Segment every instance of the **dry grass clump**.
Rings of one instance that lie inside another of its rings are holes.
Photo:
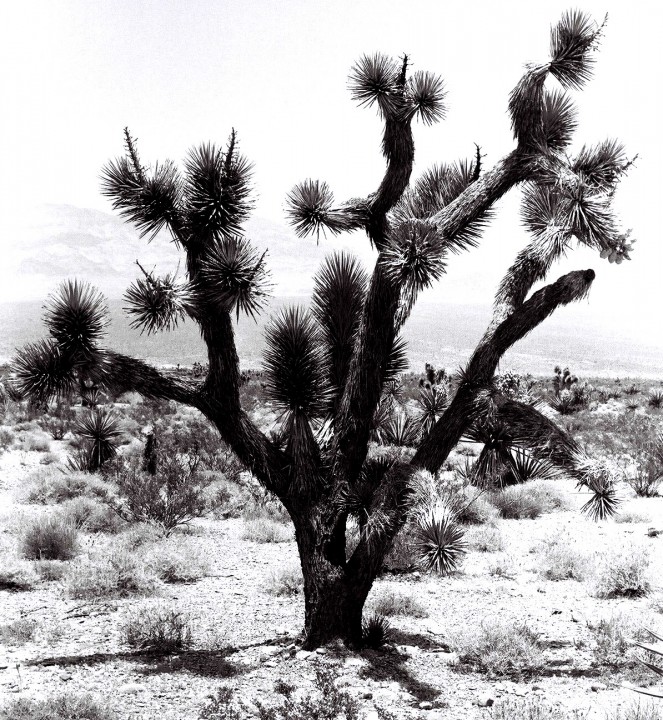
[[[636,617],[629,614],[616,613],[608,617],[602,617],[597,622],[588,625],[592,634],[594,660],[599,665],[615,668],[635,664],[637,656],[637,651],[633,645],[633,640],[648,640],[649,636],[642,630],[641,623]]]
[[[293,538],[293,531],[291,527],[266,517],[260,517],[252,520],[245,520],[242,535],[242,539],[259,543],[279,543],[291,541]]]
[[[21,539],[21,555],[30,560],[70,560],[78,554],[78,532],[75,526],[60,516],[54,515],[52,516],[40,517],[31,521],[23,532]]]
[[[267,592],[275,596],[294,596],[303,592],[304,582],[300,565],[294,563],[275,570],[271,575],[267,585]]]
[[[47,582],[54,581],[59,581],[63,579],[69,570],[70,566],[68,562],[57,560],[40,560],[33,562],[34,567],[40,579]]]
[[[189,649],[193,645],[192,620],[190,615],[170,604],[164,603],[151,603],[129,610],[121,629],[122,640],[131,648],[160,654],[169,654]]]
[[[570,579],[580,581],[584,580],[591,568],[592,559],[587,553],[582,551],[577,543],[567,536],[560,537],[550,536],[541,542],[535,549],[538,562],[538,571],[548,580],[557,581]]]
[[[190,583],[208,575],[210,570],[210,563],[208,558],[194,539],[172,536],[169,538],[155,543],[147,548],[144,554],[146,564],[164,583]]]
[[[632,510],[621,510],[614,516],[614,520],[616,523],[623,524],[650,523],[651,521],[651,517],[643,513]]]
[[[500,516],[505,519],[535,519],[543,514],[567,508],[568,504],[565,494],[552,482],[538,480],[507,487],[502,490],[491,493],[490,500],[497,509]]]
[[[591,579],[591,594],[599,598],[632,597],[640,597],[648,594],[651,588],[650,565],[650,554],[647,547],[634,543],[626,543],[602,553]]]
[[[496,527],[486,526],[482,527],[470,528],[467,532],[465,537],[469,548],[479,552],[501,552],[505,550],[505,542],[501,530]]]
[[[518,566],[513,556],[506,553],[497,553],[489,563],[488,566],[488,573],[492,576],[507,579],[514,579],[518,573]]]
[[[413,594],[386,587],[379,587],[372,593],[371,602],[372,609],[375,613],[383,616],[406,616],[418,618],[423,618],[428,617],[428,612],[424,605],[415,598]]]
[[[59,507],[60,512],[63,517],[81,531],[91,533],[117,533],[126,523],[107,505],[89,497],[81,496],[64,501]]]
[[[0,708],[0,720],[117,720],[117,715],[110,708],[101,704],[89,694],[81,695],[69,693],[43,699],[20,698]]]
[[[65,579],[65,591],[70,597],[80,599],[89,599],[113,596],[150,595],[161,587],[161,582],[155,571],[147,565],[144,561],[127,548],[111,548],[105,552],[98,552],[80,559],[72,565]]]
[[[606,720],[663,720],[663,709],[660,704],[648,702],[637,702],[625,707],[619,707],[612,711],[606,716]]]
[[[51,441],[50,436],[41,430],[32,430],[21,434],[19,441],[21,449],[25,451],[44,452],[50,451]]]
[[[457,654],[461,664],[494,676],[511,676],[535,671],[545,664],[538,635],[524,623],[495,618],[473,625],[469,623],[461,626],[449,635],[453,649]]]
[[[18,559],[8,554],[2,554],[0,557],[0,590],[21,591],[27,591],[32,589],[38,583],[38,577],[33,564],[27,561]]]
[[[508,698],[496,704],[491,710],[490,720],[583,720],[586,716],[585,712],[575,709],[571,711],[565,708],[548,704],[540,699],[533,699],[521,700],[513,698]]]
[[[102,500],[109,496],[109,485],[96,475],[82,472],[65,472],[54,470],[38,472],[30,478],[28,486],[23,498],[24,502],[35,504],[57,504],[80,497],[92,498]]]
[[[20,646],[34,639],[40,624],[33,618],[22,617],[12,622],[0,625],[0,645],[13,646]]]

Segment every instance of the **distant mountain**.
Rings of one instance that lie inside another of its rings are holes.
[[[41,299],[64,278],[77,277],[85,279],[97,286],[110,298],[120,298],[128,285],[139,274],[134,261],[138,259],[145,268],[165,272],[175,270],[182,257],[165,232],[149,244],[127,223],[117,216],[101,211],[65,205],[47,205],[31,210],[29,222],[12,229],[9,257],[0,272],[0,299],[7,301]],[[318,245],[314,239],[300,239],[285,225],[262,218],[252,218],[246,224],[246,233],[259,249],[268,251],[268,266],[271,271],[275,295],[297,295],[311,291],[313,275],[325,254],[333,245],[323,237]],[[343,247],[343,243],[335,242],[334,247]],[[364,252],[365,257],[370,260],[370,252]]]

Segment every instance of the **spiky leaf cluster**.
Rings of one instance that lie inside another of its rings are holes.
[[[362,646],[369,649],[379,650],[390,641],[392,636],[390,624],[385,616],[379,613],[375,613],[362,620]]]
[[[74,426],[74,431],[89,442],[88,459],[88,469],[93,473],[116,454],[117,440],[121,434],[119,423],[120,418],[113,411],[102,408],[96,408],[77,420]]]
[[[127,304],[124,309],[132,319],[130,326],[152,335],[158,331],[175,329],[180,321],[184,319],[193,300],[191,293],[185,282],[178,280],[174,272],[161,277],[155,276],[151,273],[144,273],[144,277],[140,277],[129,286],[125,293],[124,299]]]
[[[201,262],[199,290],[207,301],[228,312],[236,311],[237,318],[241,311],[254,318],[264,307],[271,290],[270,275],[265,263],[266,251],[259,253],[246,238],[238,236],[230,236],[217,239],[209,246]]]
[[[47,339],[27,344],[17,353],[12,362],[15,377],[12,386],[19,397],[42,401],[53,397],[64,396],[72,392],[76,385],[75,363],[71,354],[63,353],[57,342],[51,339]]]
[[[354,348],[368,281],[368,276],[357,260],[347,253],[335,253],[326,257],[314,280],[314,288],[311,306],[311,312],[318,323],[324,352],[329,384],[333,390],[334,409],[344,387]]]
[[[327,229],[334,235],[354,228],[358,220],[356,208],[348,207],[335,207],[333,193],[327,183],[316,180],[308,179],[302,183],[296,185],[286,197],[286,213],[298,236],[303,237],[314,234],[318,238],[321,231],[325,234]]]
[[[57,291],[50,296],[45,308],[44,321],[51,336],[56,342],[63,353],[86,357],[93,355],[99,342],[104,336],[108,320],[108,311],[104,298],[100,292],[89,284],[75,280],[67,280],[60,285]]]
[[[417,518],[413,545],[417,554],[419,566],[426,571],[447,575],[456,569],[466,549],[464,539],[464,531],[456,521],[453,515],[447,512],[446,508],[439,506],[434,506]]]
[[[183,187],[186,230],[189,238],[195,242],[240,234],[243,223],[247,218],[253,206],[251,199],[252,188],[251,183],[252,165],[246,158],[237,152],[235,134],[233,130],[226,152],[210,143],[191,149],[185,163],[186,172]]]
[[[590,500],[580,509],[595,521],[602,521],[615,515],[621,502],[615,484],[615,478],[613,469],[607,460],[603,458],[592,458],[582,451],[578,451],[573,459],[575,474],[579,487],[586,487],[592,494]]]
[[[434,386],[420,388],[420,393],[417,399],[419,406],[419,412],[415,419],[419,427],[419,432],[422,437],[426,437],[432,429],[444,410],[448,404],[448,393],[445,385],[432,385]]]
[[[552,28],[550,50],[551,60],[549,68],[550,72],[565,89],[580,89],[591,77],[593,62],[592,51],[596,46],[604,25],[597,26],[590,16],[576,9],[565,12],[556,26]]]

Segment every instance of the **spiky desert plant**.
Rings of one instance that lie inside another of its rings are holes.
[[[120,417],[114,411],[102,408],[96,408],[79,418],[74,425],[74,432],[81,436],[87,443],[85,454],[87,461],[87,470],[93,473],[116,454],[117,442],[122,433],[119,424]]]
[[[657,642],[653,643],[646,643],[635,639],[632,644],[648,653],[649,657],[659,658],[663,656],[663,636],[648,628],[643,629]],[[663,691],[650,688],[635,687],[631,685],[622,685],[623,687],[644,695],[657,698],[663,698]],[[637,658],[640,663],[659,677],[663,677],[663,668],[648,659]]]
[[[365,618],[362,624],[362,643],[363,647],[371,649],[380,649],[391,640],[391,630],[389,622],[383,614],[378,613],[374,613]]]
[[[447,575],[456,569],[466,549],[465,543],[463,539],[465,532],[457,522],[454,515],[442,506],[433,506],[416,519],[413,543],[420,567],[427,572],[435,572],[443,575]]]
[[[422,438],[427,436],[441,416],[448,403],[448,391],[445,385],[440,385],[436,383],[429,387],[425,386],[421,388],[418,399],[419,409],[415,419],[419,427],[419,431]]]
[[[239,151],[234,130],[224,149],[207,143],[190,151],[180,171],[172,161],[143,166],[134,140],[126,130],[124,156],[103,168],[103,190],[120,214],[156,243],[169,235],[183,257],[181,279],[143,275],[125,299],[133,321],[146,332],[168,329],[184,318],[197,324],[207,349],[207,365],[196,382],[168,375],[139,360],[104,348],[105,315],[101,298],[78,286],[64,288],[45,317],[50,337],[19,352],[14,364],[17,385],[25,394],[39,398],[69,392],[89,380],[110,394],[131,390],[148,397],[188,404],[203,413],[261,485],[278,498],[293,521],[304,580],[306,649],[340,638],[352,645],[361,645],[362,607],[395,537],[410,515],[411,475],[419,467],[437,473],[466,431],[481,417],[508,424],[534,458],[549,461],[583,482],[575,466],[577,445],[537,408],[502,394],[491,382],[504,353],[560,307],[586,297],[596,274],[590,269],[573,271],[546,285],[546,278],[557,260],[579,243],[618,263],[630,256],[631,240],[618,227],[612,208],[616,186],[630,164],[621,145],[611,140],[573,152],[569,146],[577,123],[570,95],[545,87],[550,75],[567,91],[580,89],[590,76],[593,53],[603,29],[582,12],[565,13],[552,30],[549,62],[529,66],[508,99],[515,147],[486,172],[478,148],[469,160],[435,165],[411,182],[414,159],[413,121],[430,124],[444,117],[444,89],[440,78],[423,71],[411,72],[409,57],[398,61],[380,54],[360,59],[350,72],[350,93],[361,106],[376,108],[384,126],[382,149],[387,168],[377,189],[358,199],[337,202],[327,184],[310,178],[294,188],[287,198],[287,213],[298,236],[363,230],[377,255],[370,277],[342,256],[327,263],[315,283],[312,315],[301,308],[283,311],[268,327],[263,381],[275,408],[281,413],[279,431],[273,436],[262,432],[242,406],[240,391],[242,380],[233,325],[238,315],[258,314],[268,289],[265,248],[252,248],[242,229],[252,207],[251,166]],[[362,489],[364,525],[352,553],[346,553],[346,528],[353,504],[345,502],[363,482],[374,449],[370,443],[376,411],[406,358],[400,334],[420,293],[442,278],[452,255],[470,250],[478,244],[498,200],[516,185],[522,187],[522,219],[531,239],[523,246],[499,286],[490,324],[454,385],[446,408],[414,452],[401,452]]]
[[[662,408],[663,404],[663,389],[658,388],[654,388],[649,391],[647,400],[649,407],[656,409]]]

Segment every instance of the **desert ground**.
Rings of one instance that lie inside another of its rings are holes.
[[[405,534],[368,598],[365,617],[378,617],[375,645],[356,652],[335,644],[310,653],[300,649],[305,610],[293,527],[281,508],[243,471],[194,411],[173,404],[148,402],[135,395],[93,398],[89,409],[76,400],[66,407],[35,408],[5,396],[0,431],[0,718],[136,718],[168,720],[199,718],[502,718],[654,719],[663,716],[663,703],[634,693],[629,684],[656,691],[656,675],[637,660],[647,656],[632,641],[650,641],[645,628],[663,632],[663,499],[657,495],[658,477],[655,462],[663,396],[659,381],[592,379],[582,407],[550,413],[579,443],[614,467],[620,510],[613,518],[595,521],[580,510],[589,497],[567,478],[536,478],[501,490],[477,491],[467,485],[467,470],[482,448],[475,443],[461,443],[434,482],[447,488],[437,502],[456,492],[472,501],[459,518],[463,547],[456,566],[446,573],[428,573],[418,567]],[[170,452],[182,455],[177,438],[188,437],[197,454],[195,516],[170,530],[128,512],[126,495],[110,474],[81,470],[81,417],[97,411],[112,412],[119,430],[114,441],[119,458],[145,456],[146,427],[157,428]],[[242,388],[245,406],[265,429],[278,420],[262,395],[258,372]],[[403,414],[416,414],[420,377],[414,374],[404,379],[400,403]],[[530,391],[544,401],[552,399],[551,376],[534,381]]]

